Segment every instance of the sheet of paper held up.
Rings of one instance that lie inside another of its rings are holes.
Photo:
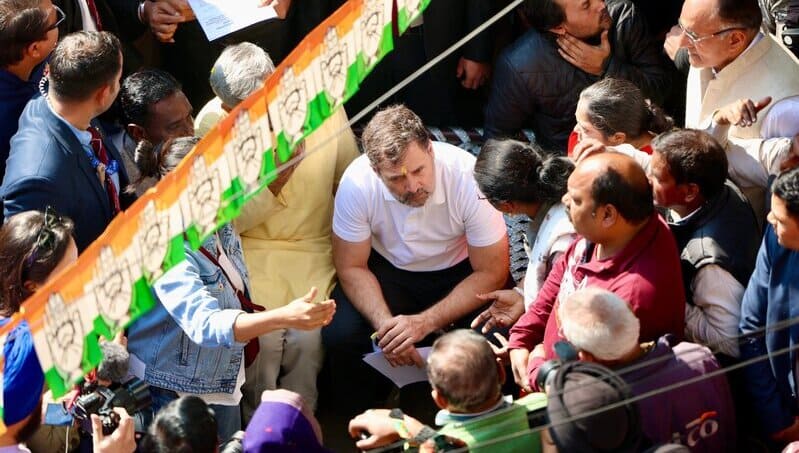
[[[274,7],[259,7],[260,0],[188,0],[194,13],[209,41],[222,37],[256,23],[277,17]]]
[[[407,366],[392,367],[386,359],[382,351],[377,351],[365,355],[363,360],[389,379],[398,387],[402,388],[406,385],[418,382],[427,381],[426,366],[423,368],[419,368],[413,365]],[[426,363],[431,347],[416,348],[423,359]]]

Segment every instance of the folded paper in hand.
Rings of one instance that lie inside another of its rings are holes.
[[[365,355],[363,360],[389,379],[400,389],[406,385],[418,382],[423,382],[428,380],[426,369],[426,365],[422,368],[412,365],[393,367],[386,359],[383,351],[377,351]],[[416,348],[425,363],[432,347]]]
[[[194,13],[209,41],[214,40],[247,27],[253,24],[278,17],[274,7],[260,7],[260,0],[188,0]]]

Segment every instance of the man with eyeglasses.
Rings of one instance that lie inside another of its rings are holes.
[[[760,32],[762,17],[757,0],[685,0],[679,22],[679,46],[686,49],[691,67],[687,84],[686,113],[686,127],[706,130],[721,140],[728,153],[730,177],[742,190],[749,200],[761,224],[765,213],[765,189],[769,176],[778,172],[781,164],[797,146],[795,136],[799,131],[799,67],[795,58],[769,36]]]
[[[0,2],[0,181],[5,173],[5,163],[10,151],[10,139],[17,130],[19,117],[28,101],[36,94],[45,69],[45,61],[55,46],[59,36],[58,26],[64,19],[64,13],[49,0],[11,0]]]

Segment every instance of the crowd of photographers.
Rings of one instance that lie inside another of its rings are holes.
[[[346,104],[294,148],[292,164],[242,207],[241,215],[194,248],[186,235],[183,259],[161,274],[151,288],[156,305],[112,339],[99,338],[103,362],[64,396],[54,400],[37,357],[29,324],[23,320],[8,333],[3,348],[0,453],[66,451],[124,452],[421,451],[799,451],[796,282],[799,269],[799,105],[799,2],[755,0],[527,0],[402,89],[350,129],[349,118],[511,3],[507,0],[432,0]],[[112,220],[173,170],[204,136],[258,89],[292,48],[343,0],[262,0],[278,17],[209,42],[186,0],[0,0],[0,173],[4,223],[0,231],[0,326],[16,319],[25,300],[75,262]],[[49,298],[46,323],[57,332],[50,347],[67,361],[83,359],[80,320],[56,297]],[[198,223],[217,219],[208,189],[186,195],[186,211]],[[363,359],[377,351],[389,375],[426,368],[426,380],[398,387]],[[100,253],[104,273],[96,291],[112,291],[123,273]],[[237,143],[244,160],[251,158],[246,143]]]

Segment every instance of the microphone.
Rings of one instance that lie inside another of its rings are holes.
[[[96,376],[99,381],[106,381],[112,383],[120,383],[127,377],[129,369],[129,361],[130,357],[128,352],[125,347],[113,342],[105,342],[100,345],[103,355],[103,359],[97,368]]]

